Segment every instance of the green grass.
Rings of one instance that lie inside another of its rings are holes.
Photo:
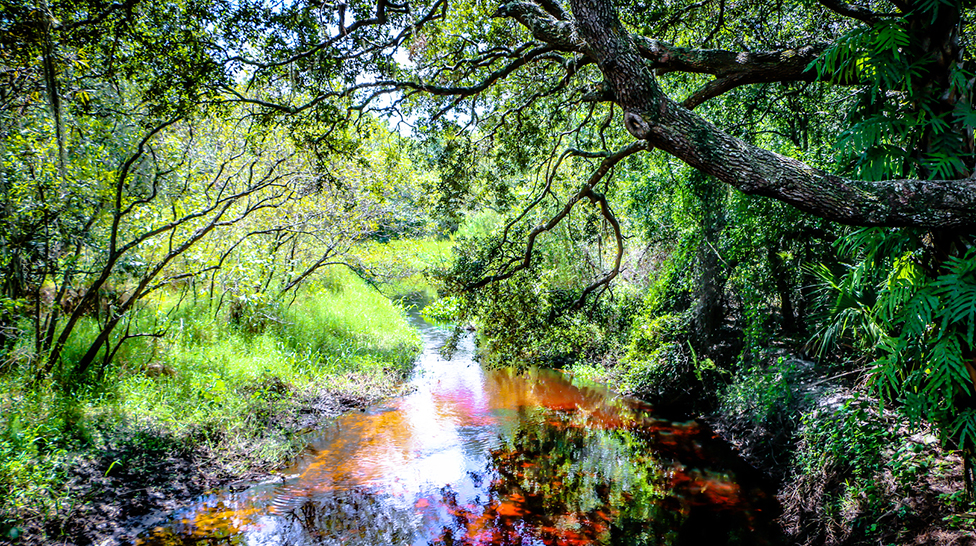
[[[420,340],[400,308],[349,271],[332,270],[323,281],[302,290],[290,306],[254,294],[242,301],[177,303],[175,294],[164,294],[144,304],[133,319],[132,331],[166,331],[165,336],[136,338],[126,342],[111,365],[81,378],[73,375],[72,362],[80,358],[97,329],[92,319],[80,326],[64,352],[64,363],[40,389],[25,388],[30,362],[22,363],[0,379],[0,538],[17,531],[24,520],[57,518],[69,496],[63,488],[68,468],[77,461],[122,440],[134,430],[146,432],[145,438],[163,438],[176,449],[192,450],[203,447],[223,457],[230,472],[254,468],[271,468],[288,460],[303,443],[294,431],[302,426],[303,408],[323,398],[368,401],[396,393],[420,347]]]
[[[141,420],[159,422],[176,432],[191,428],[216,429],[245,440],[262,432],[246,416],[260,411],[262,405],[279,404],[284,398],[311,399],[324,389],[338,392],[345,397],[374,398],[392,392],[390,388],[406,374],[421,344],[417,335],[407,323],[402,311],[351,273],[336,270],[331,281],[305,291],[289,306],[261,303],[257,308],[245,310],[238,324],[228,324],[221,312],[210,322],[207,335],[186,326],[159,354],[159,360],[148,364],[156,373],[129,374],[120,381],[116,397],[120,411]],[[259,314],[262,320],[247,320],[247,313]]]

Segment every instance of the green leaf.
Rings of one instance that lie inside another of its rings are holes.
[[[962,348],[957,336],[947,336],[939,341],[933,348],[930,363],[931,374],[929,383],[926,387],[926,392],[942,397],[948,394],[951,399],[951,392],[958,388],[967,394],[971,393],[971,381],[962,356]],[[948,393],[942,390],[947,387]]]
[[[899,49],[910,45],[910,39],[906,29],[902,27],[897,19],[886,19],[875,24],[872,29],[875,34],[872,43],[876,51],[890,51],[894,56],[896,60],[899,59]]]
[[[958,101],[955,106],[953,112],[953,116],[955,121],[969,127],[976,127],[976,109],[974,109],[972,105],[965,101]]]
[[[922,163],[931,171],[933,176],[937,179],[941,179],[950,180],[958,177],[958,173],[966,171],[966,166],[962,159],[956,155],[943,152],[927,153]]]

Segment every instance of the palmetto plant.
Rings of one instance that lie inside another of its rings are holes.
[[[873,285],[863,282],[863,269],[856,266],[844,265],[844,270],[839,273],[823,264],[815,264],[806,268],[818,282],[816,292],[823,310],[822,319],[818,328],[810,340],[808,346],[820,360],[829,355],[839,348],[852,355],[855,360],[863,360],[865,356],[870,356],[886,333],[874,315],[874,307],[877,301],[877,291]]]
[[[972,455],[976,446],[976,281],[976,246],[960,244],[963,248],[956,255],[934,261],[930,252],[913,240],[913,234],[899,231],[861,230],[846,236],[837,248],[853,260],[840,275],[821,264],[809,268],[819,279],[824,314],[823,325],[810,342],[821,357],[838,344],[848,343],[862,359],[869,361],[869,385],[881,400],[895,403],[914,423],[929,421],[937,426],[943,442],[963,450],[965,455],[967,488],[973,489]]]

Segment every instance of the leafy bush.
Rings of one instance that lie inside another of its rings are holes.
[[[774,477],[781,477],[786,471],[788,456],[795,444],[795,432],[800,422],[802,413],[810,407],[817,396],[818,386],[812,379],[815,375],[812,363],[781,357],[776,357],[767,365],[757,364],[740,370],[728,385],[720,389],[718,418],[722,427],[726,429],[729,437],[741,444],[742,453]]]
[[[463,312],[461,308],[462,302],[456,297],[451,296],[438,299],[425,306],[422,310],[421,314],[427,320],[434,323],[449,323],[456,322]]]
[[[829,407],[803,416],[803,425],[800,436],[805,449],[800,450],[797,455],[799,466],[805,474],[814,474],[830,466],[840,467],[843,471],[862,481],[884,469],[887,460],[883,455],[896,438],[892,419],[883,419],[868,407],[868,402],[856,396],[844,401],[833,413]]]
[[[848,398],[837,396],[826,399],[817,409],[803,415],[795,458],[796,475],[787,487],[786,520],[798,540],[806,544],[837,543],[851,544],[906,543],[910,538],[911,528],[924,514],[918,502],[937,502],[923,479],[932,472],[934,442],[924,443],[906,433],[906,420],[894,413],[880,414],[876,402],[860,398],[856,394]]]
[[[253,335],[265,331],[269,326],[282,323],[280,316],[282,311],[282,303],[264,291],[257,290],[255,291],[242,291],[232,296],[228,313],[228,321],[237,327],[244,333]]]
[[[723,370],[719,369],[710,358],[698,356],[688,340],[686,316],[666,314],[657,316],[646,310],[634,319],[626,352],[619,362],[624,369],[622,381],[618,388],[634,394],[663,409],[684,412],[708,408],[714,399],[714,392],[722,380]]]
[[[722,392],[720,399],[722,413],[739,416],[756,426],[769,429],[795,429],[799,416],[797,409],[806,402],[800,390],[804,371],[799,361],[778,357],[773,365],[766,367],[757,365],[746,368],[739,372],[731,383]]]
[[[24,517],[59,517],[65,514],[65,506],[77,500],[59,496],[57,492],[66,479],[70,450],[75,449],[88,438],[77,408],[58,398],[52,400],[39,396],[29,398],[17,396],[17,411],[0,400],[0,500],[0,538],[16,538],[24,532],[20,525]],[[4,388],[14,387],[5,383]]]
[[[972,406],[976,395],[976,370],[973,359],[973,349],[976,345],[976,247],[969,248],[963,255],[938,258],[926,252],[920,241],[920,234],[910,230],[863,229],[849,235],[838,243],[838,249],[852,260],[840,278],[820,272],[825,281],[823,293],[831,303],[824,321],[826,326],[814,340],[821,347],[826,347],[840,339],[848,339],[862,361],[871,362],[870,383],[873,394],[896,403],[915,425],[927,422],[935,425],[942,439],[964,449],[969,460],[966,471],[968,489],[973,490],[974,468],[972,458],[976,449],[976,409]]]

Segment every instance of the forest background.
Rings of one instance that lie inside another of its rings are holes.
[[[785,530],[800,544],[972,540],[973,449],[976,444],[976,267],[974,194],[972,5],[938,0],[875,3],[714,1],[611,4],[607,2],[269,2],[91,0],[0,4],[0,190],[3,221],[0,225],[0,382],[0,531],[9,541],[84,540],[97,522],[136,515],[154,507],[150,484],[176,497],[283,463],[302,447],[300,430],[324,417],[393,393],[419,348],[401,310],[424,301],[429,318],[476,325],[485,365],[554,366],[647,399],[664,413],[716,415],[716,426],[782,485]],[[132,489],[119,505],[98,508],[122,483]],[[189,474],[189,485],[153,484],[160,476]]]

